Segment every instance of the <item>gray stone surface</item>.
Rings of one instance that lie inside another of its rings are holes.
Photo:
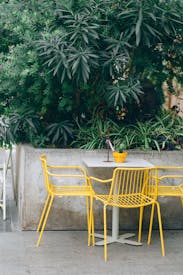
[[[166,256],[162,258],[158,231],[153,233],[152,244],[148,247],[145,242],[142,247],[137,247],[115,243],[108,246],[108,261],[104,263],[103,256],[103,247],[87,247],[87,232],[75,231],[55,231],[45,232],[42,241],[40,248],[36,248],[37,232],[23,231],[25,232],[8,232],[0,233],[0,245],[1,249],[0,266],[0,274],[5,275],[24,275],[28,274],[35,275],[85,275],[97,275],[101,274],[108,275],[146,275],[144,274],[152,275],[156,274],[161,275],[181,275],[183,268],[182,260],[183,258],[183,251],[182,247],[183,239],[183,231],[164,231],[165,238]],[[143,233],[143,240],[146,241],[146,233]]]
[[[8,185],[7,221],[3,221],[0,215],[0,245],[1,249],[0,258],[0,275],[86,275],[97,275],[101,274],[108,275],[152,275],[156,274],[161,275],[182,275],[183,266],[182,262],[183,256],[183,251],[182,247],[183,239],[183,230],[169,231],[164,231],[166,256],[162,258],[160,245],[159,234],[156,230],[153,230],[152,237],[152,241],[150,246],[146,245],[147,236],[147,232],[143,232],[142,238],[143,246],[136,247],[124,244],[114,243],[108,246],[108,261],[104,263],[103,256],[103,246],[87,247],[87,231],[48,231],[44,232],[40,247],[38,249],[36,246],[38,235],[37,231],[20,231],[18,224],[17,210],[11,194],[11,189]]]

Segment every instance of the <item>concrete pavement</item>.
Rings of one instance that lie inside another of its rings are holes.
[[[108,275],[174,275],[183,275],[183,230],[171,231],[164,231],[166,256],[162,258],[159,235],[158,231],[153,231],[152,238],[152,242],[150,246],[146,245],[147,236],[147,232],[143,232],[143,246],[134,247],[130,245],[115,243],[108,246],[108,261],[104,263],[103,254],[103,246],[87,247],[87,231],[48,231],[44,232],[40,248],[36,248],[36,242],[38,237],[38,233],[34,231],[20,231],[18,224],[18,220],[16,206],[12,198],[11,192],[8,192],[7,218],[6,222],[2,220],[2,215],[0,212],[0,275],[86,275],[97,275],[101,274]]]
[[[86,274],[91,275],[108,274],[119,275],[141,275],[145,274],[152,275],[156,274],[161,275],[183,275],[183,231],[164,231],[165,239],[166,256],[162,258],[158,231],[153,233],[152,243],[149,247],[145,242],[141,247],[136,247],[124,244],[115,243],[108,246],[108,262],[104,262],[103,257],[103,246],[87,247],[87,232],[83,231],[48,231],[44,233],[40,248],[36,248],[36,244],[38,233],[33,231],[25,232],[15,231],[17,232],[0,232],[0,239],[1,254],[0,259],[0,275],[24,275],[28,274],[35,275],[82,275]],[[143,235],[145,241],[146,234]]]

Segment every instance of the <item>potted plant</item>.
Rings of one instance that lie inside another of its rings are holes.
[[[126,147],[125,143],[120,143],[119,145],[115,147],[115,151],[113,153],[114,161],[120,163],[124,162],[125,161],[128,154],[125,150],[126,148]]]

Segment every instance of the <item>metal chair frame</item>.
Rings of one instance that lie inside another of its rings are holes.
[[[107,206],[110,206],[122,208],[140,208],[139,223],[138,242],[142,241],[141,240],[142,223],[143,215],[143,210],[145,206],[152,205],[150,220],[148,239],[148,244],[150,244],[151,240],[152,227],[154,214],[154,208],[156,204],[157,210],[160,236],[161,244],[162,256],[165,256],[164,242],[160,209],[159,204],[157,200],[157,168],[116,168],[113,173],[113,177],[108,180],[104,180],[93,177],[90,177],[92,184],[94,181],[102,183],[107,183],[111,182],[110,190],[108,194],[95,194],[94,198],[100,201],[103,205],[104,232],[104,260],[107,261],[107,214],[106,212]],[[93,220],[91,219],[91,220],[93,224]]]
[[[181,201],[182,206],[183,208],[183,166],[157,166],[158,172],[160,171],[158,170],[163,170],[167,172],[167,173],[169,172],[172,174],[168,174],[158,175],[158,192],[157,190],[158,197],[160,196],[179,197]],[[182,182],[177,185],[175,185],[167,184],[169,179],[173,179],[174,180],[178,179],[182,179]],[[180,173],[181,171],[181,175]]]
[[[94,238],[93,231],[94,233],[93,225],[91,222],[90,217],[93,218],[93,190],[84,168],[80,166],[62,166],[48,165],[47,162],[46,157],[47,156],[43,155],[39,158],[41,159],[46,189],[48,194],[42,212],[37,228],[37,232],[40,232],[39,237],[37,243],[37,247],[39,246],[41,241],[42,237],[51,208],[55,197],[60,197],[73,196],[71,197],[81,196],[86,197],[86,209],[87,215],[88,237],[88,246],[90,245],[91,237],[92,235],[92,241],[94,244]],[[66,181],[70,178],[73,179],[79,179],[83,180],[83,185],[68,185],[65,183],[61,185],[57,185],[52,182],[52,180],[57,178]],[[59,171],[57,173],[51,171],[53,170]],[[76,171],[80,171],[80,174],[77,174]],[[64,171],[64,173],[60,172],[60,171]],[[72,171],[72,174],[69,172]]]

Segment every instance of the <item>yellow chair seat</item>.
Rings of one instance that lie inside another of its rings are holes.
[[[142,206],[146,206],[151,204],[154,203],[154,199],[151,198],[151,197],[138,193],[140,194],[138,194],[134,193],[136,194],[120,195],[112,195],[109,201],[109,196],[107,195],[96,195],[95,198],[103,202],[103,203],[107,203],[109,205],[124,208],[133,208],[137,207],[138,208]]]
[[[49,188],[50,193],[52,193],[56,196],[91,196],[92,188],[88,186],[59,186],[51,185]]]

